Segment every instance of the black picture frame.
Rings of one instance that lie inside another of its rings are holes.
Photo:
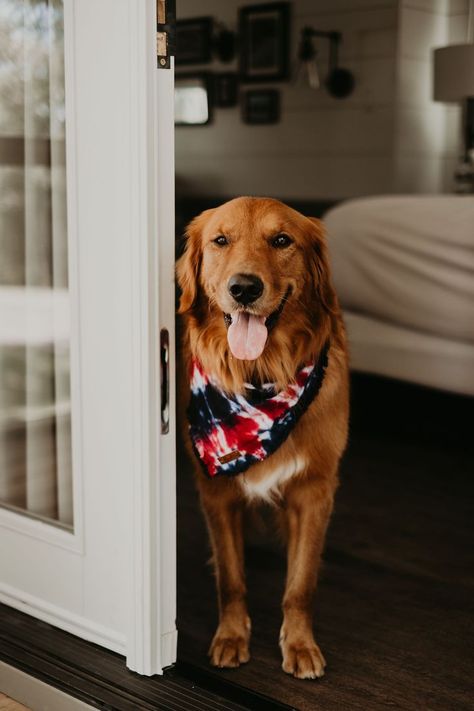
[[[207,16],[176,21],[176,65],[182,65],[205,64],[211,62],[212,58],[212,48],[213,18]]]
[[[253,90],[248,90],[243,93],[242,100],[242,118],[245,123],[255,125],[262,125],[278,123],[280,116],[280,93],[278,89],[257,89]]]
[[[208,72],[198,72],[180,73],[175,74],[175,126],[185,127],[186,126],[196,127],[209,125],[213,119],[214,95],[214,88],[213,75]],[[176,103],[176,93],[179,88],[187,85],[190,86],[200,86],[205,89],[207,97],[207,119],[200,121],[185,121],[179,119],[179,113]]]
[[[290,59],[289,55],[290,43],[290,2],[274,2],[243,7],[239,11],[240,65],[240,77],[242,82],[252,82],[283,81],[289,78]]]

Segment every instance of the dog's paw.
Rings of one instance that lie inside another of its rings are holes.
[[[288,640],[281,640],[280,645],[283,657],[282,670],[298,679],[315,679],[323,676],[326,663],[324,658],[319,648],[313,639],[291,642]]]
[[[248,640],[246,637],[239,635],[227,635],[223,634],[218,630],[215,635],[208,653],[212,665],[221,668],[235,668],[249,661],[250,657],[249,651]]]

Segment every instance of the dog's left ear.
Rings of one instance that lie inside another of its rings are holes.
[[[310,217],[308,219],[311,223],[311,247],[310,266],[314,288],[325,311],[330,314],[335,314],[337,310],[337,300],[331,278],[328,250],[326,245],[325,232],[322,222],[316,218]]]

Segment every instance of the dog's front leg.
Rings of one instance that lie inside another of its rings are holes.
[[[285,495],[286,505],[285,510],[288,539],[288,565],[286,585],[283,603],[284,616],[280,636],[280,643],[283,659],[282,669],[300,679],[321,677],[324,673],[325,660],[314,639],[312,626],[313,610],[313,597],[316,586],[318,569],[326,531],[333,504],[333,490],[328,484],[308,479],[304,482],[296,481],[288,486]]]
[[[216,576],[219,610],[219,624],[211,644],[209,652],[211,664],[218,667],[236,667],[249,660],[250,620],[247,611],[245,596],[246,592],[244,566],[242,522],[243,502],[235,495],[230,494],[226,486],[227,482],[212,482],[215,491],[201,492],[201,498],[206,517],[211,543]]]

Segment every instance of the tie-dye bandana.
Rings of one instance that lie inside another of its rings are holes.
[[[213,477],[220,474],[237,475],[247,470],[251,465],[268,457],[285,441],[299,419],[319,392],[327,365],[329,348],[327,343],[317,362],[306,365],[297,374],[295,383],[279,393],[275,393],[273,385],[269,384],[257,389],[249,385],[245,395],[228,395],[205,373],[197,360],[193,360],[191,374],[191,398],[188,410],[189,429],[195,452],[208,476]]]

